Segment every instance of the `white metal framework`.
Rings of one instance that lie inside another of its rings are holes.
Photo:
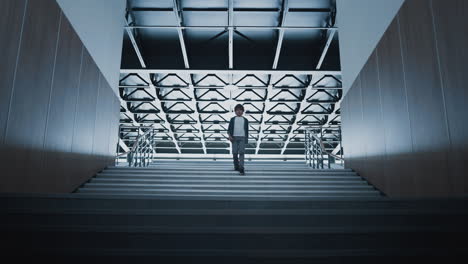
[[[306,1],[289,0],[277,1],[258,1],[236,0],[202,1],[166,0],[150,2],[134,0],[128,2],[120,83],[121,115],[120,152],[133,143],[138,134],[138,126],[153,126],[156,130],[156,155],[177,156],[202,154],[206,156],[223,157],[229,153],[230,144],[226,137],[227,123],[233,112],[234,104],[243,103],[250,123],[249,140],[247,151],[249,157],[259,156],[296,157],[304,154],[304,127],[309,126],[340,126],[341,76],[338,51],[338,30],[335,26],[335,2],[328,0]],[[330,151],[339,149],[338,145],[329,145]]]

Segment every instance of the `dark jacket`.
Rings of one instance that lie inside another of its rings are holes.
[[[248,120],[244,117],[243,116],[244,120],[244,125],[245,139],[245,143],[248,143],[248,135],[249,127]],[[228,134],[229,136],[233,136],[234,128],[234,118],[236,117],[232,117],[230,120],[228,128]]]

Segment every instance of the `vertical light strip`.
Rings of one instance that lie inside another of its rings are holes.
[[[433,0],[430,1],[430,6],[432,19],[432,23],[434,35],[435,46],[436,50],[436,54],[438,66],[439,75],[441,88],[442,98],[444,110],[444,115],[446,123],[446,127],[448,139],[450,146],[452,146],[452,142],[450,130],[449,121],[446,104],[445,92],[446,88],[443,80],[442,67],[439,48],[437,33],[435,19],[433,8]]]
[[[406,77],[406,73],[404,56],[403,51],[403,42],[401,32],[400,15],[398,14],[397,13],[398,30],[400,45],[400,51],[402,63],[402,68],[403,78],[405,93],[405,99],[408,117],[409,126],[410,132],[411,148],[411,152],[414,152],[414,145],[412,131],[412,124],[410,115],[409,110],[408,93]]]
[[[93,124],[94,124],[93,133],[93,137],[92,141],[93,143],[92,150],[91,154],[95,154],[95,150],[96,130],[96,126],[97,116],[99,112],[98,107],[99,103],[99,99],[101,86],[101,78],[103,77],[102,74],[97,67],[99,75],[98,82],[98,87],[96,96],[96,100],[95,104],[96,108],[96,113],[94,117],[95,117]]]
[[[380,111],[380,115],[382,123],[385,121],[383,108],[382,95],[382,87],[380,76],[380,62],[378,50],[378,45],[375,50],[376,58],[377,75],[379,96]],[[383,140],[384,151],[383,155],[385,158],[384,162],[385,161],[387,160],[387,156],[386,139],[387,138],[384,124],[381,124],[382,130],[383,130],[383,134],[384,142]],[[384,184],[385,182],[385,171],[384,173]]]
[[[132,33],[130,28],[126,28],[127,33],[131,41],[137,56],[139,60],[141,65],[142,65],[142,68],[146,68],[146,65],[144,61],[141,53],[139,49],[138,48],[136,41]]]
[[[74,152],[73,151],[73,144],[75,136],[76,130],[76,121],[77,117],[78,109],[80,94],[81,80],[83,64],[84,50],[85,49],[84,44],[80,42],[81,44],[82,50],[81,48],[80,67],[79,73],[78,75],[78,79],[77,92],[75,106],[73,126],[72,141],[71,139],[72,145],[70,151]]]
[[[60,11],[57,36],[55,51],[54,57],[53,68],[51,79],[51,83],[49,93],[49,97],[47,107],[47,111],[45,124],[45,128],[43,138],[43,148],[45,148],[46,144],[46,135],[47,137],[49,119],[51,104],[52,97],[54,84],[55,75],[56,67],[57,55],[59,46],[61,26],[63,13],[64,12]]]
[[[150,92],[154,94],[151,95],[155,98],[154,102],[157,106],[163,112],[161,115],[162,120],[163,118],[164,123],[168,125],[167,129],[169,130],[169,134],[172,138],[172,140],[179,154],[181,153],[181,151],[170,124],[167,119],[164,112],[162,110],[162,105],[161,101],[159,101],[156,93],[156,89],[153,84],[151,78],[151,74],[149,73],[145,73],[146,78],[148,78],[148,83],[150,87]],[[139,59],[140,57],[140,62],[142,66],[142,68],[146,68],[146,66],[141,56],[141,52],[131,31],[127,30],[128,36],[129,34],[130,39],[133,39],[132,43],[135,50],[137,54],[140,54]],[[123,106],[129,113],[133,115],[134,114],[130,112],[126,106]],[[128,22],[126,18],[125,22],[128,26]],[[132,120],[136,122],[136,120],[132,119]]]
[[[278,64],[282,46],[283,41],[284,37],[284,30],[282,27],[284,26],[286,17],[288,12],[289,8],[288,0],[283,0],[283,4],[282,19],[281,19],[278,31],[278,40],[275,55],[273,64],[272,69],[277,69]]]
[[[332,41],[335,35],[336,31],[336,29],[331,29],[327,31],[328,33],[328,38],[325,45],[320,58],[317,67],[316,65],[316,70],[319,70],[321,67],[326,56]]]
[[[183,57],[184,61],[184,65],[186,69],[189,69],[189,63],[188,58],[187,51],[184,38],[182,27],[182,18],[180,17],[178,7],[177,0],[173,0],[173,9],[177,23],[177,30],[180,44]]]
[[[228,8],[229,9],[228,14],[228,23],[229,41],[228,45],[229,51],[228,50],[229,61],[229,69],[233,69],[233,27],[232,29],[233,23],[233,0],[229,0],[228,5],[229,5]]]
[[[447,111],[445,91],[446,89],[445,84],[443,78],[442,70],[442,66],[439,48],[437,31],[436,27],[434,11],[433,6],[433,0],[430,0],[430,8],[431,12],[432,22],[436,52],[440,82],[441,88],[442,100],[444,109],[444,113],[446,129],[447,137],[450,149],[452,149],[452,139],[450,129],[450,122]],[[454,186],[450,176],[452,176],[449,169],[447,180],[450,189],[453,191]],[[447,168],[450,168],[450,163],[448,153],[446,153],[446,160],[445,160]]]
[[[4,132],[3,144],[7,143],[6,142],[7,135],[8,131],[8,125],[10,117],[13,98],[15,87],[17,74],[17,70],[21,51],[22,39],[24,27],[28,5],[28,0],[25,0],[25,4],[23,14],[22,23],[20,31],[19,42],[18,47],[17,56],[15,64],[15,68],[14,72],[10,97],[9,104],[9,106],[7,110],[7,117],[5,125]]]

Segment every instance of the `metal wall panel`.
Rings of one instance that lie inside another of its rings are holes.
[[[0,74],[1,79],[0,152],[0,168],[2,172],[0,182],[0,192],[70,192],[94,175],[97,171],[114,162],[115,148],[110,148],[111,140],[116,144],[119,113],[117,97],[104,79],[99,83],[101,73],[67,19],[62,13],[55,0],[33,1],[25,1],[7,0],[1,2],[0,7],[2,13],[0,33],[4,32],[0,41],[0,47],[5,54]]]
[[[360,75],[358,77],[350,90],[347,95],[349,98],[348,105],[349,109],[350,131],[352,138],[349,145],[351,152],[351,164],[353,169],[360,173],[365,171],[364,168],[365,164],[364,163],[366,158],[365,151],[365,142],[366,138],[362,137],[363,120],[362,105],[361,88]]]
[[[0,1],[0,36],[2,36],[0,43],[0,49],[2,52],[2,63],[0,63],[0,144],[3,143],[6,124],[8,116],[12,89],[15,75],[17,58],[18,54],[21,37],[21,32],[23,23],[24,13],[26,6],[26,0],[19,0],[17,1]]]
[[[402,50],[405,73],[405,81],[407,85],[407,96],[411,123],[413,146],[413,151],[415,155],[415,161],[418,165],[418,172],[415,176],[417,194],[424,195],[441,195],[449,192],[447,157],[447,150],[449,146],[449,140],[447,132],[446,119],[436,48],[430,5],[430,1],[422,0],[413,0],[405,2],[399,14],[402,43]]]
[[[95,118],[98,86],[99,84],[99,72],[91,57],[86,49],[84,49],[82,63],[80,81],[79,94],[75,125],[79,129],[75,129],[75,134],[73,138],[73,151],[84,154],[90,154],[92,153]]]
[[[17,189],[27,191],[33,191],[39,187],[37,178],[41,176],[38,171],[42,166],[44,138],[47,119],[48,107],[53,75],[55,54],[59,27],[60,11],[55,1],[28,1],[17,68],[16,79],[13,89],[11,105],[5,138],[8,155],[4,161],[8,166],[8,174],[16,177],[8,177],[13,180]]]
[[[102,160],[100,165],[99,163],[99,169],[103,169],[109,162],[108,160],[110,155],[109,150],[109,145],[111,141],[111,135],[110,133],[112,125],[111,123],[113,119],[112,118],[113,114],[112,111],[114,103],[113,99],[112,101],[113,96],[112,91],[110,87],[106,81],[104,79],[104,89],[106,96],[102,99],[104,99],[105,109],[104,108],[105,113],[106,125],[102,133],[105,140],[103,141],[102,152]],[[114,110],[118,112],[118,109]],[[106,164],[103,166],[101,165]]]
[[[110,117],[111,119],[109,131],[109,138],[108,155],[108,159],[107,163],[112,166],[115,162],[115,157],[117,153],[118,138],[118,134],[120,119],[120,101],[115,95],[113,98],[110,113],[111,111],[111,115]]]
[[[349,118],[348,97],[344,97],[341,104],[341,120],[342,140],[342,145],[343,149],[350,149],[349,144],[351,139],[349,131],[349,127],[348,125],[350,122]],[[352,168],[349,155],[351,153],[347,152],[346,160],[345,165],[346,168]]]
[[[107,106],[106,99],[107,95],[106,90],[107,87],[103,84],[106,82],[103,75],[100,72],[99,75],[98,90],[96,100],[96,111],[95,126],[93,140],[93,156],[96,158],[92,161],[95,163],[95,168],[97,169],[105,154],[103,149],[107,150],[108,144],[107,136],[108,130],[108,120],[106,117],[106,110]]]
[[[83,45],[66,17],[62,13],[61,18],[59,37],[52,90],[51,91],[44,147],[44,176],[47,180],[43,178],[40,182],[44,183],[44,188],[54,192],[63,190],[63,186],[68,186],[70,174],[69,161],[72,157],[71,153],[78,91]]]
[[[76,163],[75,169],[80,176],[75,178],[71,181],[71,185],[77,187],[86,179],[86,175],[90,174],[93,170],[93,166],[90,168],[86,166],[80,166],[80,164],[88,164],[93,162],[93,158],[92,154],[93,150],[93,143],[96,115],[96,110],[97,96],[99,84],[99,71],[92,58],[86,49],[84,49],[82,62],[79,92],[75,121],[75,131],[73,137],[73,144],[72,151],[76,156],[75,165]]]
[[[423,197],[467,195],[466,173],[467,135],[468,130],[466,113],[467,109],[466,102],[468,95],[465,87],[467,75],[465,64],[468,56],[465,50],[468,43],[468,38],[462,34],[467,21],[468,5],[463,1],[453,1],[448,5],[446,1],[438,0],[429,1],[419,0],[406,1],[375,50],[376,58],[370,58],[352,89],[345,98],[349,102],[348,107],[351,118],[344,117],[344,127],[353,127],[349,141],[353,142],[345,150],[347,158],[351,155],[353,168],[378,186],[383,186],[382,190],[390,196],[399,197],[404,196]],[[363,123],[357,118],[361,107],[357,94],[362,93],[364,116]],[[380,106],[378,100],[378,89],[371,89],[377,77],[380,84]],[[353,157],[366,156],[365,164],[355,163]],[[354,142],[368,141],[365,149]],[[386,156],[384,164],[378,157]],[[383,118],[377,117],[380,111]],[[385,149],[375,147],[384,145]]]
[[[93,140],[94,141],[93,146],[94,170],[97,171],[102,170],[107,164],[106,160],[108,155],[109,146],[109,142],[110,134],[109,136],[111,118],[112,114],[110,111],[112,103],[112,98],[115,97],[104,76],[100,73],[99,83],[99,87],[96,106],[97,106],[94,135]]]
[[[361,127],[362,131],[361,133],[365,136],[364,144],[366,156],[366,167],[365,172],[360,175],[365,177],[375,186],[379,189],[384,189],[385,185],[385,180],[383,166],[385,155],[385,133],[383,126],[375,125],[383,122],[382,117],[382,113],[380,87],[377,60],[377,53],[375,50],[371,55],[368,61],[361,72],[361,84],[363,116],[364,127]],[[368,109],[373,109],[375,110],[368,111]]]
[[[385,145],[386,157],[384,165],[384,174],[386,185],[384,190],[388,193],[396,196],[409,195],[414,189],[413,171],[411,171],[412,161],[412,148],[411,131],[406,94],[406,88],[403,76],[404,76],[398,22],[396,18],[390,25],[377,47],[378,51],[378,63],[381,94],[383,121],[381,124],[374,124],[377,126],[381,125],[384,129],[385,137]],[[368,109],[371,111],[379,111],[376,109]]]
[[[448,1],[438,0],[432,1],[432,9],[434,20],[436,39],[440,61],[441,75],[443,82],[444,99],[445,98],[451,144],[449,156],[450,180],[452,191],[456,194],[464,194],[468,193],[468,181],[467,177],[468,165],[468,104],[468,90],[467,86],[468,80],[468,68],[466,65],[468,61],[468,36],[466,33],[466,29],[468,13],[468,3],[464,0],[454,0]]]

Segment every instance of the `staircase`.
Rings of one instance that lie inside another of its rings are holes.
[[[152,166],[145,168],[111,167],[98,174],[83,186],[76,191],[81,195],[89,194],[108,195],[146,195],[158,197],[178,197],[212,199],[289,199],[304,200],[320,198],[377,198],[382,197],[381,193],[351,170],[344,169],[322,170],[312,170],[303,162],[268,162],[262,161],[246,162],[246,175],[241,175],[233,169],[232,161],[180,161],[158,160]]]
[[[400,263],[407,260],[418,261],[425,259],[443,261],[449,256],[458,258],[459,262],[468,259],[468,199],[434,199],[428,200],[392,199],[384,196],[350,170],[312,170],[298,162],[247,162],[245,177],[239,175],[229,162],[158,161],[148,168],[134,168],[112,167],[103,171],[72,194],[0,195],[0,230],[3,240],[8,242],[2,248],[4,255],[13,255],[18,259],[31,256],[44,256],[69,263],[94,260],[97,255],[102,260],[120,263],[153,263],[157,261],[171,263],[376,263]]]

